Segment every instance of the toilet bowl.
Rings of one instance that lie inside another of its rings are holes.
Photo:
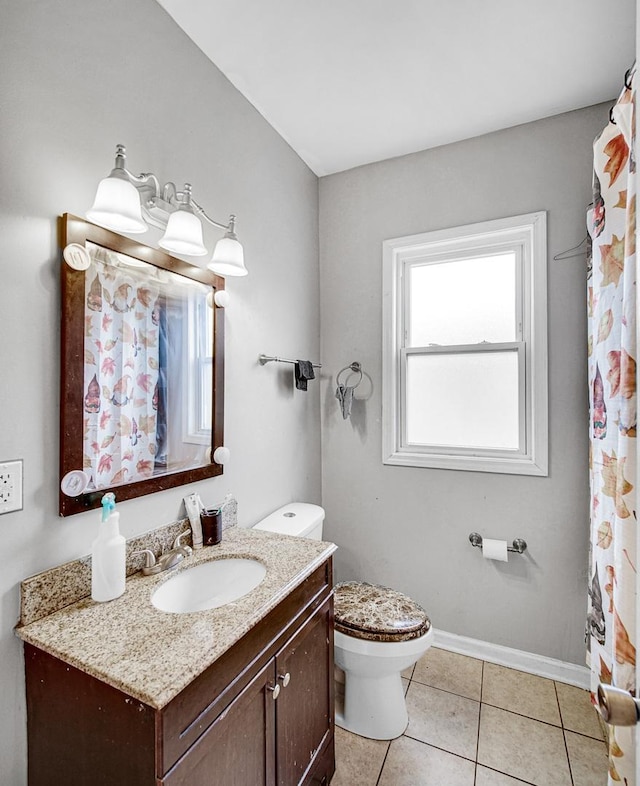
[[[430,621],[422,608],[405,595],[391,589],[363,582],[344,582],[335,587],[334,607],[335,613],[334,652],[336,665],[345,672],[344,711],[336,713],[336,723],[347,730],[372,739],[392,739],[401,735],[405,731],[408,721],[401,671],[416,663],[431,646],[433,635]]]
[[[423,609],[405,595],[388,588],[362,582],[344,582],[335,586],[334,605],[334,653],[336,665],[345,672],[344,710],[336,710],[336,725],[362,736],[374,739],[390,739],[400,736],[406,728],[408,720],[401,672],[414,664],[431,646],[433,633],[429,619]],[[325,512],[320,506],[296,502],[282,507],[255,525],[255,529],[321,540]]]

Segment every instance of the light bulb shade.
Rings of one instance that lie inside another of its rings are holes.
[[[161,247],[171,252],[191,256],[202,256],[208,254],[203,242],[203,236],[202,225],[197,216],[188,210],[178,210],[170,215],[165,233],[158,243]]]
[[[112,230],[133,234],[142,233],[147,230],[147,226],[142,217],[139,194],[134,185],[124,178],[110,176],[100,181],[93,206],[85,215],[92,222]]]
[[[244,260],[243,247],[237,239],[225,236],[217,242],[212,258],[208,266],[212,271],[221,276],[245,276],[248,272],[244,264]]]

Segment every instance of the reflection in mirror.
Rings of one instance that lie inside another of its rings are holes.
[[[85,276],[84,402],[83,457],[84,470],[89,477],[88,490],[113,486],[204,464],[211,444],[211,408],[212,326],[206,299],[210,289],[202,284],[90,243],[86,246],[92,262]]]
[[[222,281],[212,274],[71,216],[65,216],[65,241],[82,244],[91,262],[86,270],[63,263],[63,290],[61,476],[83,470],[89,483],[75,498],[73,484],[67,482],[60,498],[61,516],[96,506],[106,489],[113,489],[121,500],[221,473],[222,467],[211,463],[211,451],[222,444],[222,311],[214,305],[214,289],[221,290]]]

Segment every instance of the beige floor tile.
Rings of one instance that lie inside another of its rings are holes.
[[[336,734],[336,771],[331,781],[331,786],[376,786],[389,744],[387,741],[370,740],[351,733],[336,726],[335,730]]]
[[[409,719],[406,735],[467,758],[475,759],[477,744],[477,734],[479,718],[479,703],[475,701],[433,688],[414,681],[410,684],[407,696],[407,707]]]
[[[401,683],[402,681],[405,696],[406,696],[407,692],[410,682],[409,680],[403,677],[401,677]]]
[[[572,786],[562,729],[491,706],[483,705],[481,713],[478,752],[478,763],[512,776],[540,786]]]
[[[562,721],[564,728],[601,740],[604,738],[597,711],[591,703],[589,691],[562,683],[556,682],[556,686]]]
[[[400,737],[391,743],[378,786],[433,786],[437,784],[449,786],[473,786],[475,766],[473,762],[434,748],[424,743],[405,737]]]
[[[411,679],[412,677],[415,666],[415,663],[414,665],[409,667],[406,669],[402,671],[401,676],[407,679]]]
[[[560,726],[561,720],[553,681],[523,672],[490,663],[485,663],[482,688],[482,702],[490,705],[521,714],[534,719]]]
[[[480,660],[437,648],[432,648],[417,662],[413,675],[413,679],[426,685],[455,693],[461,696],[479,701],[482,681],[482,661]]]
[[[605,743],[570,731],[565,731],[566,740],[574,786],[602,786],[607,782],[608,760],[607,751]]]
[[[477,767],[475,786],[522,786],[526,782],[481,766]],[[604,784],[599,785],[604,786]]]

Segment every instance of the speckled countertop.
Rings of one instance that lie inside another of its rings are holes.
[[[18,636],[33,645],[157,709],[163,707],[257,623],[336,550],[334,544],[249,529],[233,527],[225,531],[221,544],[196,551],[178,569],[146,578],[139,573],[128,578],[125,592],[119,599],[99,604],[87,597],[39,620],[15,629]],[[210,560],[225,557],[243,557],[257,559],[267,567],[267,573],[262,582],[244,597],[219,608],[190,613],[174,614],[160,611],[151,604],[151,596],[156,588],[182,570]]]

